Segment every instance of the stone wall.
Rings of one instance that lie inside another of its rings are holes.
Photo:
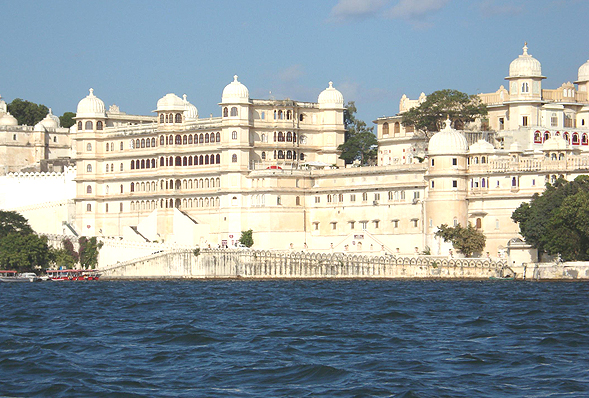
[[[428,256],[403,257],[383,256],[363,256],[336,254],[298,253],[281,253],[266,251],[220,249],[204,250],[196,257],[192,251],[184,250],[155,254],[101,269],[102,276],[108,278],[268,278],[436,278],[483,279],[502,276],[507,263],[480,259],[451,259]]]

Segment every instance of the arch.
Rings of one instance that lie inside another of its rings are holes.
[[[160,114],[159,120],[160,124],[163,124],[164,122],[164,114]]]
[[[217,154],[216,157],[216,164],[220,164],[220,154]]]
[[[220,136],[221,138],[220,132],[217,132],[216,135],[216,142],[220,142]]]
[[[237,156],[238,155],[234,154],[232,156],[232,161],[233,163],[237,163]]]
[[[178,135],[175,136],[175,144],[177,145],[181,145],[182,143],[182,136],[178,134]]]
[[[93,130],[93,125],[92,121],[86,121],[85,124],[85,130]]]
[[[575,132],[575,133],[572,134],[572,144],[575,145],[579,145],[579,134]]]
[[[283,142],[285,141],[285,137],[283,133],[282,132],[278,132],[278,142]]]
[[[210,142],[213,143],[215,142],[215,133],[210,133]]]
[[[92,166],[93,165],[89,164],[87,166],[87,171],[88,173],[92,172]]]
[[[542,139],[541,132],[537,130],[534,134],[534,143],[541,143],[542,141]]]
[[[263,151],[261,154],[261,158],[262,160],[266,160],[266,152]]]
[[[288,142],[292,142],[292,134],[289,130],[289,132],[287,132],[286,137],[286,141]]]
[[[550,139],[551,135],[550,132],[546,131],[545,131],[543,136],[543,140],[545,141],[549,139]]]
[[[130,187],[130,192],[135,192],[135,183],[133,182],[131,182]]]
[[[182,115],[181,113],[177,113],[175,116],[175,123],[182,123]]]
[[[202,165],[204,164],[204,159],[203,155],[200,155],[199,158],[199,164]]]
[[[209,156],[208,154],[204,156],[204,164],[207,165],[210,163],[209,160]]]
[[[188,156],[188,166],[192,166],[193,164],[193,160],[192,156]]]
[[[199,136],[199,143],[202,143],[200,144],[204,143],[204,135],[202,132]]]
[[[216,179],[216,186],[219,187],[220,187],[220,179],[218,176]]]
[[[395,122],[394,127],[394,135],[400,135],[400,124],[399,122]]]
[[[135,169],[135,164],[134,160],[131,160],[130,166],[131,170]]]
[[[182,160],[182,166],[186,166],[188,165],[187,158],[185,155]]]
[[[223,109],[223,117],[228,117],[229,113],[228,109],[229,108],[225,107]]]
[[[292,155],[292,151],[288,150],[287,152],[286,150],[286,159],[292,160],[293,156]]]
[[[87,185],[86,192],[87,194],[91,194],[92,192],[92,187],[91,185]]]
[[[180,156],[176,156],[175,161],[175,166],[181,166],[182,164],[182,158]]]
[[[188,144],[192,144],[193,142],[193,137],[190,133],[188,136],[187,142]]]
[[[278,159],[284,159],[284,152],[281,150],[279,150],[278,153]]]
[[[205,133],[204,140],[205,143],[209,143],[209,133]]]
[[[187,135],[184,135],[183,138],[183,143],[182,141],[183,145],[189,144],[188,143],[188,139]]]
[[[151,140],[148,138],[146,141],[146,146],[147,148],[151,147]],[[155,146],[154,144],[153,146]]]
[[[141,162],[141,169],[145,169],[145,159],[142,159]]]
[[[389,134],[389,126],[388,122],[384,122],[382,126],[382,132],[383,136],[388,136]]]
[[[230,116],[235,117],[233,116],[238,116],[238,111],[237,107],[231,107],[230,114]]]
[[[99,130],[103,130],[103,122],[101,121],[97,121],[96,125],[96,129]]]
[[[77,128],[78,126],[78,130],[82,130],[83,129],[83,125],[82,121],[78,121]]]
[[[581,144],[583,145],[587,145],[589,144],[588,137],[586,133],[583,133],[581,137]]]
[[[160,157],[160,166],[164,166],[164,157]]]

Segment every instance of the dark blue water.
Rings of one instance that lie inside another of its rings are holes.
[[[528,397],[589,396],[589,283],[562,283],[427,281],[193,281],[101,282],[0,284],[0,396],[23,397],[36,396],[59,397],[277,397],[285,396],[368,397],[484,397],[493,396]]]

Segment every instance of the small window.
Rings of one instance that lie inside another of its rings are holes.
[[[226,107],[224,107],[223,112],[223,117],[228,117],[228,108]]]
[[[93,165],[89,164],[87,166],[87,171],[88,173],[92,172],[92,166]]]
[[[233,131],[232,134],[232,138],[233,140],[237,140],[237,131]]]
[[[83,126],[83,125],[82,121],[79,121],[77,125],[78,130],[82,130]]]
[[[91,121],[87,121],[85,124],[85,130],[92,130],[93,128],[93,123]]]
[[[452,158],[452,164],[453,166],[457,166],[457,158]]]
[[[452,186],[453,188],[457,188],[457,180],[453,180],[452,182]]]
[[[433,159],[431,159],[431,165],[433,168],[435,164],[435,160]]]
[[[89,143],[87,145],[87,151],[92,151],[92,145],[93,144]]]
[[[237,107],[232,107],[231,110],[230,114],[232,117],[237,116],[238,116],[238,111]]]
[[[98,121],[96,124],[96,129],[99,130],[103,130],[103,123],[102,121]]]
[[[92,211],[92,207],[91,204],[87,204],[86,209],[87,212],[91,212]]]
[[[281,201],[281,196],[277,196],[277,205],[281,205],[282,204]]]
[[[89,194],[93,193],[92,192],[92,188],[89,184],[86,189],[86,193]]]
[[[232,161],[233,163],[237,163],[237,154],[233,154],[232,157]]]
[[[350,194],[350,200],[351,202],[355,202],[356,198],[355,194]]]

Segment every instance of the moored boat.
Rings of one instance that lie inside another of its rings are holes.
[[[13,270],[0,270],[0,282],[35,282],[40,281],[39,277],[34,273],[31,272],[19,273]]]
[[[81,270],[66,269],[62,270],[47,270],[46,272],[49,280],[54,281],[83,281],[98,280],[100,275],[95,271],[91,270]]]

